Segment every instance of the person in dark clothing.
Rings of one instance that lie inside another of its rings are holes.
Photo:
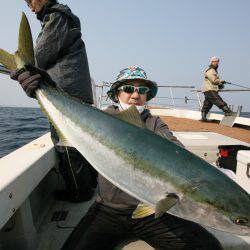
[[[221,97],[218,93],[220,89],[223,89],[225,81],[220,79],[219,75],[217,70],[219,65],[219,58],[217,57],[212,57],[210,61],[211,63],[209,67],[205,72],[205,77],[203,91],[205,98],[201,112],[202,112],[202,116],[201,121],[204,122],[208,121],[207,119],[207,115],[212,107],[214,105],[215,105],[222,110],[223,110],[226,116],[232,115],[234,114],[230,109],[227,104]]]
[[[81,27],[79,18],[73,14],[68,6],[60,4],[55,0],[25,0],[32,11],[36,14],[37,18],[42,24],[42,30],[37,39],[35,49],[35,56],[36,66],[29,71],[23,72],[15,72],[11,75],[12,79],[19,80],[26,93],[30,97],[34,97],[34,92],[39,86],[39,82],[41,79],[41,75],[49,75],[51,81],[58,88],[64,91],[70,95],[89,104],[93,104],[92,87],[85,45],[81,37]],[[55,198],[59,200],[66,200],[74,202],[78,202],[91,199],[93,193],[93,189],[97,184],[96,179],[97,173],[80,153],[74,148],[58,144],[59,139],[53,126],[51,124],[51,137],[55,147],[59,160],[59,170],[63,177],[65,182],[66,190],[55,190]]]
[[[166,214],[155,220],[154,211],[151,211],[136,219],[132,217],[133,213],[141,203],[135,198],[124,192],[100,175],[98,176],[99,192],[95,202],[73,231],[62,247],[63,250],[76,250],[84,249],[99,250],[103,249],[107,250],[112,249],[122,241],[132,238],[138,238],[143,240],[156,249],[214,249],[212,250],[222,249],[220,244],[215,237],[198,224],[188,221],[166,213]],[[155,82],[148,80],[145,71],[138,67],[130,67],[121,71],[116,80],[107,94],[116,104],[108,107],[105,111],[111,114],[116,114],[134,105],[141,115],[141,119],[145,124],[146,128],[167,139],[172,141],[178,145],[183,146],[173,135],[166,124],[158,117],[152,116],[146,106],[146,102],[155,97],[157,90],[157,86]]]

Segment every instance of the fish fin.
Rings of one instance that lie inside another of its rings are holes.
[[[14,55],[9,53],[2,49],[0,49],[0,63],[6,67],[7,69],[12,70],[20,69],[27,65],[35,65],[35,61],[33,43],[32,35],[29,23],[27,18],[25,14],[23,12],[22,14],[22,18],[20,23],[19,32],[18,50]]]
[[[28,19],[24,13],[22,13],[22,16],[19,28],[19,29],[18,50],[15,55],[16,65],[17,63],[18,68],[21,68],[26,65],[35,65],[35,61],[34,52],[33,42],[32,35]]]
[[[161,200],[156,204],[155,213],[155,218],[159,218],[160,217],[171,208],[179,201],[179,196],[174,193],[169,193],[165,198]]]
[[[16,70],[17,68],[15,61],[14,55],[9,53],[6,51],[2,49],[0,49],[0,63],[6,67],[7,69],[12,70]]]
[[[113,116],[117,117],[117,118],[126,122],[134,125],[138,127],[145,128],[145,125],[141,118],[140,114],[134,105],[133,105],[128,109],[123,111],[117,114],[113,114]]]
[[[155,212],[154,208],[150,206],[143,203],[139,203],[135,210],[134,211],[132,215],[132,218],[135,219],[143,218],[151,215],[155,213]]]

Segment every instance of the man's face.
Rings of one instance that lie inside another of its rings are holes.
[[[139,94],[138,91],[139,90],[136,90],[132,93],[127,93],[122,90],[119,90],[118,95],[119,98],[123,103],[131,105],[136,105],[140,106],[145,105],[147,98],[147,93],[143,94]],[[140,80],[131,80],[123,83],[123,87],[125,85],[132,85],[136,87],[142,86],[146,86],[145,82]]]
[[[40,12],[47,1],[48,0],[29,0],[31,1],[27,1],[28,3],[29,8],[30,6],[31,11],[36,13],[36,14]]]
[[[219,64],[219,60],[214,60],[210,63],[215,67],[217,67]]]

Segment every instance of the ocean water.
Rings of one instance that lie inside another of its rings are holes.
[[[239,116],[244,117],[250,118],[250,112],[241,112],[243,113]]]
[[[35,139],[49,131],[49,123],[39,108],[28,108],[0,107],[0,158],[20,147]]]
[[[22,146],[44,134],[49,131],[49,122],[39,108],[27,108],[5,107],[0,107],[0,158],[8,154],[18,148]],[[241,116],[250,117],[250,112],[243,112]]]

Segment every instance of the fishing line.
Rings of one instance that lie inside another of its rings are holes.
[[[74,181],[77,188],[78,188],[78,186],[76,182],[76,181],[72,167],[69,154],[68,149],[66,146],[65,148],[68,160],[68,162],[70,166]],[[77,226],[62,226],[60,225],[60,221],[57,221],[56,226],[59,229],[73,229]],[[61,209],[58,211],[64,211],[65,204],[62,204]],[[59,185],[60,178],[60,174],[58,171],[58,183]]]
[[[228,82],[224,82],[227,84],[237,86],[245,89],[250,90],[250,88],[246,87],[245,86],[232,83]]]
[[[73,168],[71,164],[70,157],[68,152],[68,148],[66,147],[65,147],[67,155],[68,161],[72,174],[75,184],[77,189],[79,190],[79,187],[76,181],[74,173]]]

